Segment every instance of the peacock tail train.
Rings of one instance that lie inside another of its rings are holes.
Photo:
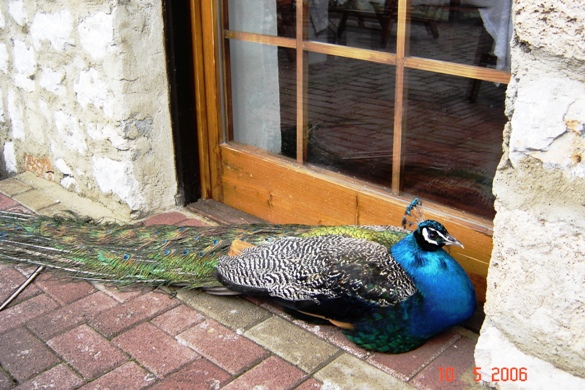
[[[255,246],[269,243],[283,237],[306,237],[330,235],[342,235],[374,241],[388,248],[407,235],[409,231],[396,227],[329,226],[256,224],[221,226],[190,226],[156,225],[148,226],[137,224],[127,225],[112,223],[103,223],[71,214],[65,214],[52,217],[0,212],[0,260],[44,266],[67,274],[75,278],[124,284],[140,283],[157,286],[163,285],[196,288],[221,286],[215,275],[218,258],[228,255],[233,242],[244,242]]]
[[[298,313],[327,320],[343,329],[348,338],[363,348],[382,352],[401,353],[418,347],[434,335],[469,318],[475,309],[475,295],[473,286],[464,270],[442,247],[449,245],[461,245],[438,221],[424,220],[416,198],[406,210],[406,215],[420,217],[413,232],[395,226],[326,226],[261,224],[199,227],[124,225],[98,222],[72,215],[46,217],[0,212],[0,260],[43,266],[87,280],[107,281],[124,284],[143,283],[158,286],[162,285],[177,286],[191,289],[200,288],[209,293],[219,295],[243,294],[267,297]]]

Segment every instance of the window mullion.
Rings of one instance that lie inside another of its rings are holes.
[[[399,0],[397,19],[397,39],[396,62],[396,77],[395,96],[394,119],[394,128],[392,162],[392,190],[395,194],[399,194],[400,190],[400,183],[402,156],[402,138],[404,126],[404,111],[407,97],[406,92],[404,58],[408,54],[409,36],[409,18],[410,0]]]
[[[303,49],[304,40],[307,35],[308,21],[308,0],[298,0],[296,6],[296,71],[297,93],[297,105],[296,144],[296,158],[298,163],[303,164],[306,159],[307,152],[308,128],[308,67],[307,54]]]

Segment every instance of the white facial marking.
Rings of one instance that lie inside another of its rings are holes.
[[[438,246],[439,244],[438,242],[430,238],[430,234],[429,231],[431,230],[439,236],[446,242],[450,241],[447,237],[440,232],[434,229],[425,227],[422,231],[423,236],[426,242]]]
[[[422,231],[423,239],[424,237],[425,241],[431,244],[438,245],[438,243],[430,238],[429,235],[429,229],[425,227]]]

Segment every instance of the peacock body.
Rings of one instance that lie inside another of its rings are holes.
[[[286,307],[305,314],[326,319],[343,328],[347,336],[358,345],[376,351],[399,353],[418,347],[430,337],[469,318],[475,308],[475,294],[468,277],[458,263],[441,247],[458,243],[438,221],[422,221],[414,232],[391,226],[324,226],[264,224],[206,227],[146,226],[101,224],[75,217],[42,217],[5,213],[0,215],[0,260],[40,265],[69,273],[73,277],[122,283],[141,283],[198,288],[217,295],[242,294],[269,297]]]

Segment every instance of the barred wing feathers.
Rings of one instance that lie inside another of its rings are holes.
[[[362,239],[336,235],[327,235],[307,238],[284,238],[269,244],[245,249],[239,256],[223,256],[219,258],[217,268],[218,279],[230,289],[253,295],[265,295],[294,303],[295,308],[306,306],[319,305],[326,301],[350,301],[373,307],[382,307],[393,305],[406,299],[416,293],[416,288],[412,280],[382,245]]]

